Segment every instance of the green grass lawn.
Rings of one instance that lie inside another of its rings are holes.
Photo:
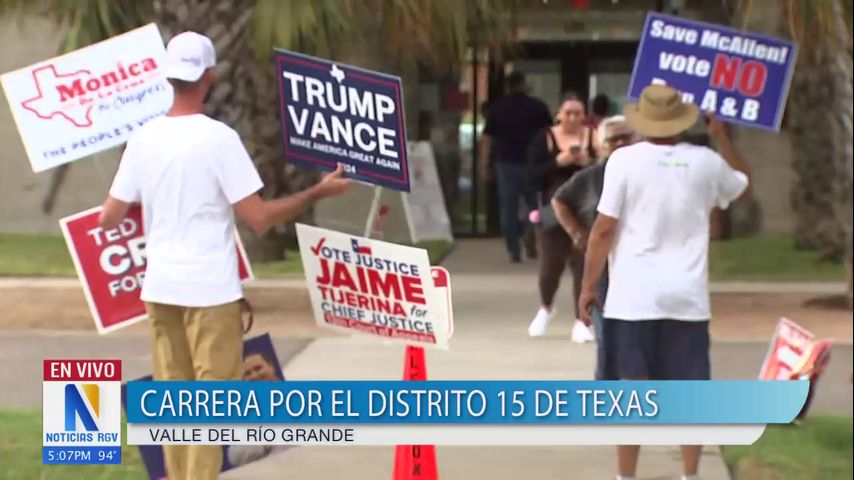
[[[25,234],[0,234],[0,275],[27,276],[72,276],[76,275],[72,261],[64,240],[61,236]]]
[[[148,478],[136,447],[122,444],[122,465],[42,465],[41,441],[42,429],[42,416],[40,411],[7,409],[3,407],[0,411],[0,478],[11,480],[70,480],[74,479],[99,480],[140,480]]]
[[[716,241],[712,242],[710,250],[710,275],[713,280],[811,281],[846,281],[845,266],[841,263],[821,260],[817,251],[796,250],[791,236],[770,236],[762,237]]]
[[[796,250],[790,236],[774,236],[712,242],[710,254],[710,276],[714,280],[811,281],[845,281],[845,267],[840,263],[821,260],[817,252]],[[59,236],[12,234],[0,234],[0,275],[41,276],[75,276],[75,271],[63,239]],[[302,264],[297,250],[288,250],[285,260],[252,264],[258,278],[273,278],[282,276],[302,274]],[[417,245],[428,250],[432,263],[436,264],[449,252],[452,244],[444,241],[429,241]]]
[[[790,425],[777,425],[769,426],[763,435],[753,446],[728,446],[723,449],[724,459],[736,475],[736,480],[764,479],[785,480],[831,480],[852,478],[852,417],[808,417],[800,426]]]
[[[303,271],[302,262],[300,256],[299,250],[289,250],[285,252],[285,260],[266,262],[252,262],[252,268],[256,278],[272,278],[295,275],[302,275]]]
[[[0,275],[13,276],[76,276],[75,270],[63,238],[59,236],[19,234],[0,234]],[[298,250],[287,250],[285,260],[269,262],[257,262],[252,265],[256,278],[272,278],[291,275],[302,275],[303,270]],[[427,250],[433,265],[438,264],[450,250],[453,244],[445,241],[428,241],[415,245]]]

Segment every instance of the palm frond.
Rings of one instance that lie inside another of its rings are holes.
[[[334,56],[335,50],[346,44],[348,35],[358,35],[361,27],[352,16],[353,0],[256,0],[254,8],[254,31],[256,55],[261,59],[269,57],[273,48],[285,48],[323,56]]]
[[[59,52],[67,52],[102,40],[145,24],[153,19],[152,1],[124,0],[0,0],[0,15],[11,15],[22,16],[28,14],[40,14],[52,19],[57,25],[65,28]]]
[[[494,42],[508,40],[510,11],[520,0],[256,0],[254,13],[255,19],[254,31],[256,52],[261,59],[266,58],[274,47],[292,49],[312,54],[334,58],[345,55],[354,44],[369,38],[381,46],[383,55],[390,59],[401,59],[447,67],[458,66],[476,33],[480,45],[486,46]]]

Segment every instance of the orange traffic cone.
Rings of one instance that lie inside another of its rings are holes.
[[[406,348],[406,355],[404,367],[403,378],[404,381],[423,381],[427,380],[426,363],[425,352],[423,348],[408,345]]]
[[[392,480],[438,480],[436,461],[435,446],[431,445],[397,445],[395,455],[395,461]],[[407,346],[404,368],[403,380],[414,381],[422,381],[427,379],[425,353],[422,347]]]

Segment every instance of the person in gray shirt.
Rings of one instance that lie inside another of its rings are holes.
[[[607,159],[613,151],[623,146],[629,145],[635,141],[635,134],[621,114],[604,119],[599,125],[597,132],[599,139],[599,161],[595,164],[583,169],[558,188],[551,199],[551,203],[558,221],[570,237],[578,250],[584,251],[589,233],[597,214],[597,207],[602,192]],[[597,341],[597,363],[595,375],[596,380],[617,380],[616,374],[613,368],[613,362],[608,360],[609,353],[605,347],[604,337],[605,323],[601,310],[594,307],[593,318],[595,334]],[[604,303],[608,283],[607,275],[603,275],[598,290],[600,301]]]

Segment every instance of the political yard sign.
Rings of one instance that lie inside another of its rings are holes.
[[[629,98],[637,99],[645,86],[655,83],[669,85],[681,92],[684,99],[700,106],[701,110],[713,113],[723,120],[742,125],[777,131],[780,127],[797,52],[797,45],[791,42],[711,24],[651,12],[647,17],[637,55],[628,93]]]
[[[439,313],[442,317],[447,318],[448,334],[449,339],[453,336],[454,330],[453,305],[450,277],[449,271],[443,267],[434,265],[431,269],[433,280],[433,284],[437,294],[441,300],[440,303]]]
[[[101,42],[37,64],[1,75],[0,79],[33,170],[38,172],[79,159],[124,143],[142,125],[167,111],[172,101],[172,90],[162,75],[161,68],[165,54],[162,38],[155,24],[150,24]]]
[[[791,380],[799,378],[805,372],[810,373],[816,358],[811,358],[816,346],[813,334],[798,324],[786,318],[781,318],[774,333],[760,371],[759,378],[765,380]]]
[[[275,59],[278,76],[279,96],[285,158],[296,165],[329,171],[335,169],[338,163],[344,164],[347,176],[365,182],[405,192],[410,191],[401,80],[397,77],[278,49]]]
[[[100,206],[60,219],[60,226],[83,288],[84,294],[98,330],[102,334],[133,324],[146,318],[146,311],[140,297],[146,266],[145,241],[141,209],[137,206],[130,209],[125,219],[115,229],[105,230],[99,226]],[[236,238],[240,280],[249,280],[253,278],[251,268],[239,237]]]
[[[243,362],[244,370],[243,381],[282,381],[286,380],[281,367],[281,363],[269,334],[266,333],[243,341]],[[275,447],[264,445],[222,445],[223,459],[221,469],[222,473],[262,459],[272,454],[288,448],[283,446]],[[138,445],[140,456],[147,472],[149,480],[168,480],[164,458],[162,445]],[[121,402],[126,411],[127,393],[127,383],[121,386]],[[152,381],[153,377],[148,375],[132,381]]]
[[[449,313],[445,311],[445,301],[435,286],[426,250],[355,236],[297,223],[297,235],[316,323],[321,327],[350,333],[360,333],[419,346],[429,346],[447,349],[450,332]]]

